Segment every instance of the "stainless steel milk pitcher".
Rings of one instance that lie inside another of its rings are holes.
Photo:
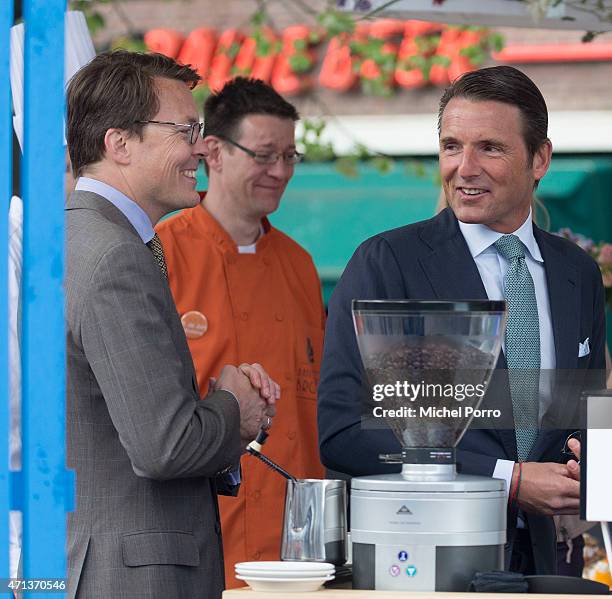
[[[346,482],[342,480],[297,479],[287,481],[281,552],[281,559],[287,561],[313,561],[326,562],[341,566],[346,560],[346,522],[347,500]]]

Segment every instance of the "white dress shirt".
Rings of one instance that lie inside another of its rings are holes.
[[[528,218],[513,234],[517,236],[526,248],[525,257],[527,266],[533,280],[538,308],[540,339],[540,369],[544,371],[555,369],[556,359],[548,290],[543,258],[533,233],[531,210]],[[459,226],[478,269],[489,300],[504,300],[503,283],[510,262],[500,255],[493,244],[505,234],[497,232],[482,224],[467,224],[459,221]],[[514,464],[511,460],[498,459],[492,477],[506,480],[506,493],[509,491]],[[542,377],[540,391],[539,419],[541,420],[552,398],[549,390],[547,377]]]

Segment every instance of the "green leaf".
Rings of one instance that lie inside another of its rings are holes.
[[[416,176],[420,178],[427,178],[427,171],[424,165],[421,161],[415,160],[409,160],[405,165],[405,170],[406,174]]]
[[[342,157],[336,160],[335,165],[336,170],[345,176],[354,179],[358,177],[359,175],[357,167],[357,158],[350,156],[345,156],[347,157]]]
[[[192,94],[194,101],[196,105],[201,110],[203,107],[204,103],[210,94],[211,92],[210,88],[205,84],[201,84],[192,90]]]
[[[384,71],[388,72],[394,70],[396,61],[395,56],[391,54],[388,54],[384,56],[379,64]]]
[[[297,39],[293,41],[293,46],[296,50],[301,51],[302,51],[306,50],[307,46],[307,44],[306,40],[302,39]]]
[[[353,18],[348,13],[341,13],[333,9],[329,9],[322,12],[317,16],[317,20],[326,31],[329,37],[333,37],[342,33],[353,33],[355,26]]]
[[[493,48],[495,52],[501,52],[505,45],[505,41],[504,36],[498,33],[494,33],[489,36],[490,44]]]
[[[311,59],[307,55],[303,54],[293,54],[288,60],[290,65],[292,69],[295,73],[300,73],[308,71],[311,67],[313,63]]]
[[[394,165],[394,161],[390,157],[382,156],[376,156],[370,160],[369,164],[382,175],[386,175],[392,172]]]
[[[254,12],[250,20],[251,24],[255,27],[260,27],[265,23],[266,19],[266,15],[264,11],[260,10],[259,10],[255,12]]]
[[[309,43],[315,45],[321,42],[322,41],[320,32],[314,30],[309,33],[308,40]]]
[[[118,49],[122,49],[134,52],[146,52],[146,46],[143,40],[134,38],[127,36],[121,36],[112,40],[110,47],[114,50]]]
[[[235,58],[239,52],[241,47],[239,43],[233,42],[227,50],[226,52],[227,56],[231,59]]]
[[[372,157],[372,155],[368,147],[360,143],[356,143],[354,148],[353,153],[356,158],[361,161],[368,159]]]
[[[261,58],[266,57],[270,55],[272,50],[272,43],[266,38],[262,37],[260,38],[255,38],[256,43],[255,50],[255,55]]]
[[[97,32],[105,27],[106,23],[105,19],[100,13],[96,12],[91,12],[86,15],[86,21],[90,32],[93,36]]]
[[[237,65],[232,65],[231,69],[230,70],[231,75],[236,76],[247,76],[251,73],[249,68],[242,68],[235,66]]]
[[[442,55],[435,55],[430,58],[432,64],[440,65],[446,68],[450,66],[452,61],[451,60],[448,56]]]

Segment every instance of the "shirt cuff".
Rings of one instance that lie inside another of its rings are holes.
[[[498,459],[493,473],[491,478],[501,479],[506,482],[506,498],[508,499],[510,488],[515,462],[508,460]]]
[[[236,467],[236,468],[232,470],[221,475],[222,480],[229,486],[238,486],[241,482],[241,476],[240,467]]]
[[[219,391],[223,391],[229,394],[234,399],[240,409],[240,404],[236,396],[233,392],[228,390],[229,389],[221,388],[223,389],[218,389]]]

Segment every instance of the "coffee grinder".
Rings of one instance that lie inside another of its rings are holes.
[[[506,497],[504,481],[485,477],[456,474],[455,448],[479,408],[498,358],[506,325],[506,306],[504,301],[379,301],[353,300],[353,318],[360,352],[373,400],[365,408],[372,421],[384,419],[402,445],[402,454],[379,456],[384,463],[402,463],[401,473],[352,478],[351,487],[351,535],[353,558],[353,589],[465,592],[476,571],[503,569],[503,549],[506,538]]]

